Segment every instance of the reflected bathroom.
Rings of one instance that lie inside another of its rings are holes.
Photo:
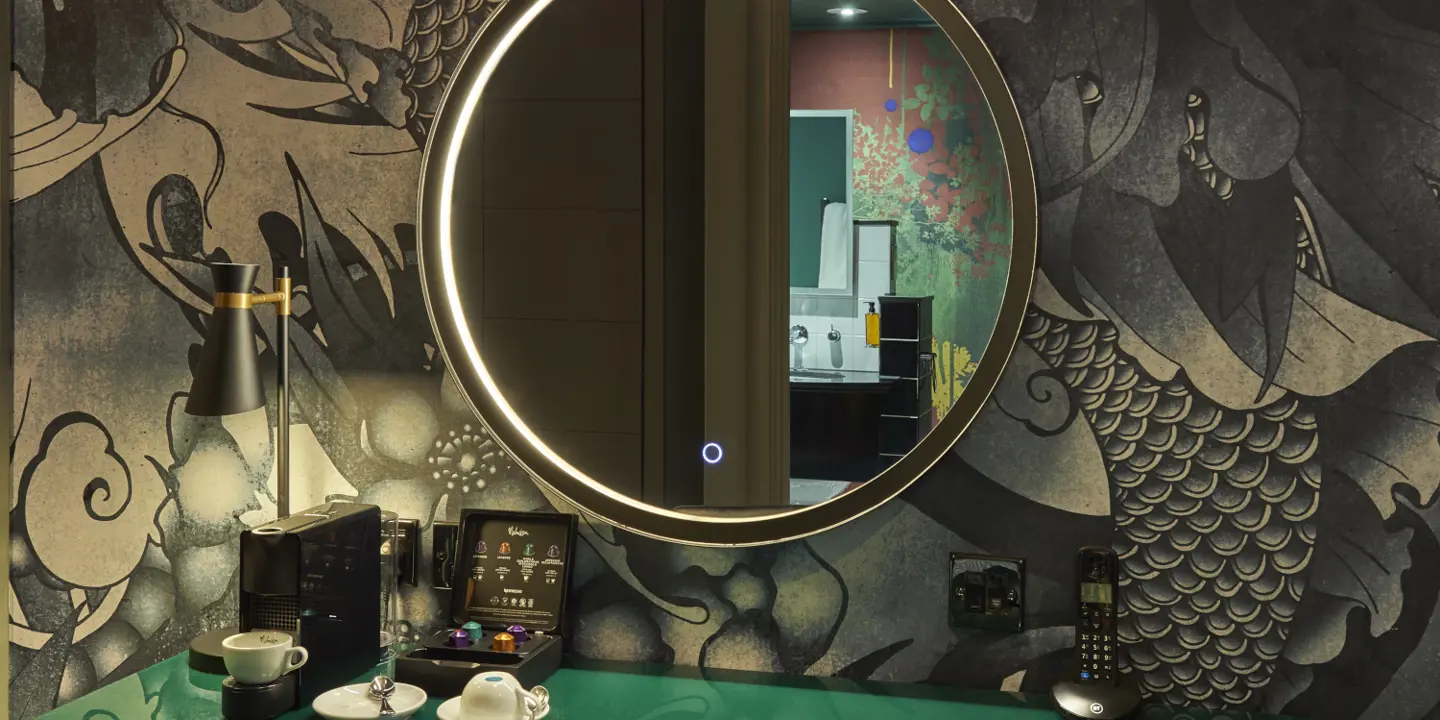
[[[990,112],[961,56],[923,9],[910,0],[881,0],[837,6],[835,0],[790,0],[789,253],[790,504],[818,503],[869,479],[909,451],[933,427],[963,392],[993,328],[1008,268],[1009,216],[1003,160]]]

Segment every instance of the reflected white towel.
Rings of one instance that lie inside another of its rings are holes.
[[[846,203],[834,202],[824,207],[821,234],[818,287],[822,289],[845,289],[851,274],[852,260],[850,256],[853,245],[853,217],[850,209]]]

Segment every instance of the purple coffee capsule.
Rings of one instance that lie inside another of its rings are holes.
[[[472,642],[469,633],[462,629],[457,629],[450,632],[447,643],[449,646],[462,648],[470,646]]]
[[[522,626],[516,625],[507,628],[507,632],[514,636],[516,643],[518,644],[526,642],[528,639],[527,630]]]

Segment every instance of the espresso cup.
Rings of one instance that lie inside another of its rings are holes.
[[[486,672],[474,676],[467,684],[462,693],[458,720],[526,720],[534,716],[544,707],[547,694],[537,688],[537,692],[527,692],[512,675],[502,672]]]
[[[224,663],[227,671],[238,683],[252,685],[266,684],[304,665],[308,659],[308,651],[302,647],[293,646],[293,636],[281,631],[268,630],[247,632],[230,636],[222,642]]]

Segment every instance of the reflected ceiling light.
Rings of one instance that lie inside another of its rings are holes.
[[[832,8],[827,10],[828,14],[837,15],[847,18],[853,17],[867,12],[864,8],[842,7],[840,8]]]

